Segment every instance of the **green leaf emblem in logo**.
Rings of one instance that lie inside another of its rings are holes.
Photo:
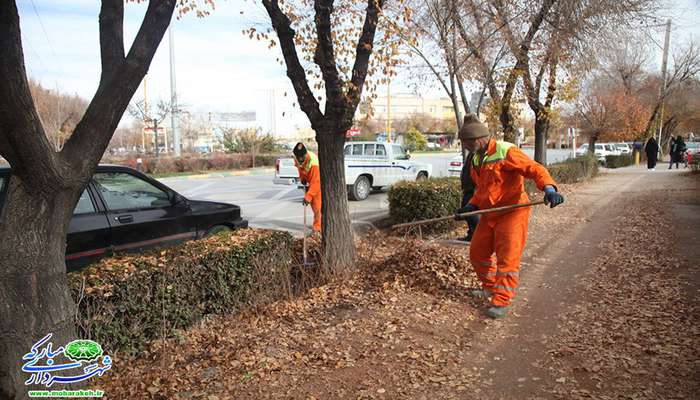
[[[83,361],[87,362],[91,362],[100,357],[104,353],[99,343],[89,340],[75,340],[65,345],[64,354],[71,360],[77,362]]]

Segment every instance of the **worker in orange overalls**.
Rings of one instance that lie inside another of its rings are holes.
[[[545,203],[553,207],[564,202],[563,196],[557,192],[556,185],[546,168],[531,159],[516,146],[504,141],[497,141],[491,137],[486,126],[480,122],[474,114],[469,114],[464,119],[464,123],[459,132],[460,139],[468,150],[474,153],[471,174],[477,189],[467,205],[457,210],[457,214],[516,204],[526,203],[530,201],[524,190],[524,178],[534,180],[539,190],[543,190]],[[493,318],[499,318],[505,316],[519,282],[519,273],[520,261],[527,237],[530,208],[525,207],[513,210],[482,215],[472,239],[470,250],[470,260],[483,288],[473,290],[469,293],[476,297],[491,298],[491,306],[486,313]],[[495,251],[496,257],[496,266],[491,258]],[[459,220],[463,218],[457,215],[454,217]]]
[[[321,185],[319,163],[317,155],[307,150],[303,143],[298,142],[293,150],[295,160],[295,164],[299,173],[301,183],[305,185],[306,189],[305,195],[302,202],[304,206],[311,205],[314,214],[313,231],[321,233],[321,212],[322,208]]]

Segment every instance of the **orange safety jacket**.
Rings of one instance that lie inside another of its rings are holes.
[[[474,156],[472,162],[471,176],[476,186],[476,191],[469,203],[476,206],[482,210],[497,207],[525,203],[530,201],[524,189],[524,177],[535,181],[538,189],[543,190],[546,185],[557,186],[545,167],[530,158],[512,143],[490,139],[485,154],[479,153]]]
[[[307,202],[311,202],[313,198],[320,196],[321,192],[321,187],[319,163],[317,155],[309,151],[307,151],[306,159],[302,165],[299,164],[295,157],[295,166],[297,167],[299,174],[301,183],[305,185],[308,184],[308,189],[304,197]]]

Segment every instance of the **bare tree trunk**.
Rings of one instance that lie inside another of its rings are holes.
[[[504,137],[504,141],[515,143],[517,133],[515,127],[515,121],[510,111],[510,101],[506,102],[502,101],[500,108],[500,120],[503,130]]]
[[[464,108],[464,112],[468,114],[472,112],[467,98],[462,79],[460,75],[457,75],[457,81],[460,94],[462,102]]]
[[[459,101],[456,90],[455,85],[455,76],[451,74],[450,77],[451,90],[449,94],[453,107],[458,130],[462,128],[461,127],[463,122],[463,117],[461,111],[459,107]]]
[[[0,261],[0,332],[2,339],[0,343],[0,398],[27,398],[28,387],[23,384],[30,376],[21,371],[22,357],[29,352],[36,342],[49,333],[53,333],[52,341],[55,349],[75,339],[74,306],[66,281],[65,250],[67,229],[79,192],[78,188],[34,194],[16,175],[10,181],[0,220],[0,254],[4,255]]]
[[[345,181],[343,149],[345,141],[345,129],[340,132],[333,132],[331,127],[326,131],[316,132],[316,139],[319,145],[319,158],[321,177],[322,201],[322,221],[323,265],[332,270],[328,271],[336,275],[345,273],[354,265],[355,257],[355,249],[353,233],[348,207],[347,185]]]
[[[544,112],[536,112],[535,123],[535,149],[534,160],[543,165],[547,165],[547,143],[549,124],[550,123],[548,113]]]
[[[158,158],[159,156],[159,151],[158,132],[158,121],[155,119],[153,119],[154,127],[154,140],[155,150],[154,148],[155,153],[155,157]]]
[[[595,144],[597,140],[598,136],[598,134],[592,134],[589,136],[588,145],[588,152],[592,154],[596,153],[595,152]]]

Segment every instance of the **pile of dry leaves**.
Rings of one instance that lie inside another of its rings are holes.
[[[478,281],[470,265],[466,249],[460,249],[460,251],[436,245],[429,245],[417,240],[407,240],[393,255],[380,264],[375,266],[374,276],[381,281],[391,281],[430,293],[437,293],[443,291],[455,290],[464,292],[468,288],[478,287]]]

